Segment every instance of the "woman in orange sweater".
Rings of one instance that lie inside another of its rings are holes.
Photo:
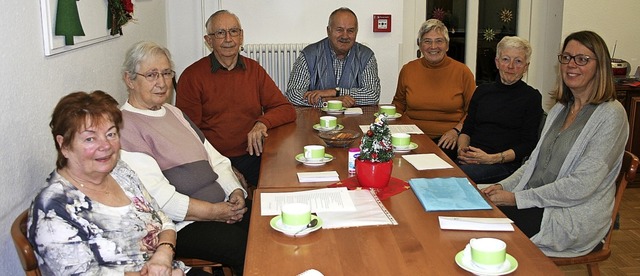
[[[476,87],[474,77],[472,73],[467,66],[447,56],[446,52],[449,48],[449,39],[447,27],[440,21],[436,19],[429,19],[422,24],[418,36],[418,45],[422,54],[422,57],[405,64],[399,74],[396,93],[392,102],[396,107],[398,111],[416,121],[416,125],[440,146],[453,161],[456,157],[456,143],[465,118],[472,95]]]

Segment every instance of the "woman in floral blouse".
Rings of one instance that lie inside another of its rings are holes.
[[[28,237],[35,248],[41,271],[46,275],[183,275],[184,264],[173,261],[176,234],[174,224],[162,211],[140,182],[136,175],[119,157],[120,146],[119,129],[122,123],[122,117],[115,100],[101,90],[90,93],[76,92],[63,97],[55,108],[50,125],[58,154],[56,168],[47,179],[47,185],[37,196],[32,205],[28,226]]]

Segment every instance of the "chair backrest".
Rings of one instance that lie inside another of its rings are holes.
[[[624,151],[623,160],[620,172],[616,180],[616,189],[613,212],[612,213],[612,222],[610,227],[609,232],[605,238],[605,242],[603,248],[608,250],[610,243],[614,225],[619,209],[622,199],[624,190],[625,190],[628,183],[634,181],[640,161],[637,156],[632,153],[628,151]]]
[[[27,276],[40,276],[41,274],[39,269],[37,260],[35,252],[26,235],[27,229],[28,209],[24,211],[16,218],[11,227],[11,235],[17,252],[23,268]]]

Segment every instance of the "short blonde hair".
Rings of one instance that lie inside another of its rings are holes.
[[[435,30],[443,35],[448,45],[450,40],[449,37],[448,33],[448,29],[440,20],[432,18],[433,19],[426,20],[421,26],[420,31],[419,29],[417,40],[418,44],[419,44],[421,39],[424,34],[429,32],[433,30]]]
[[[496,52],[496,58],[500,58],[503,51],[508,48],[511,49],[515,49],[524,51],[525,55],[525,59],[526,63],[529,63],[531,58],[532,50],[531,46],[528,40],[515,36],[504,36],[497,45]]]

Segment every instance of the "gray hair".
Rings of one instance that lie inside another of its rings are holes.
[[[419,44],[420,40],[424,34],[429,32],[433,30],[435,30],[440,33],[444,36],[447,43],[448,45],[450,40],[448,33],[448,29],[440,20],[432,18],[433,19],[426,20],[421,26],[420,31],[419,29],[417,40]]]
[[[353,15],[356,20],[356,29],[358,26],[358,22],[357,15],[350,9],[346,7],[340,7],[332,12],[329,17],[328,23],[328,27],[331,27],[331,25],[335,15],[340,12],[347,12]]]
[[[129,79],[134,80],[139,75],[135,74],[139,68],[140,63],[148,58],[148,57],[157,55],[162,54],[166,56],[170,63],[171,69],[174,69],[174,64],[171,58],[171,55],[168,49],[154,42],[146,41],[142,41],[135,44],[126,52],[125,56],[125,60],[122,66],[122,74],[129,73]]]
[[[205,30],[208,34],[209,32],[209,24],[218,16],[224,14],[233,15],[238,23],[238,27],[242,29],[240,21],[237,15],[227,10],[219,10],[215,12],[207,19],[207,20],[205,23]]]
[[[501,41],[497,44],[496,53],[496,58],[500,58],[503,51],[508,48],[520,50],[524,51],[525,55],[525,59],[526,63],[529,63],[531,57],[532,51],[531,45],[530,45],[529,41],[520,37],[514,36],[506,36],[500,40]]]

